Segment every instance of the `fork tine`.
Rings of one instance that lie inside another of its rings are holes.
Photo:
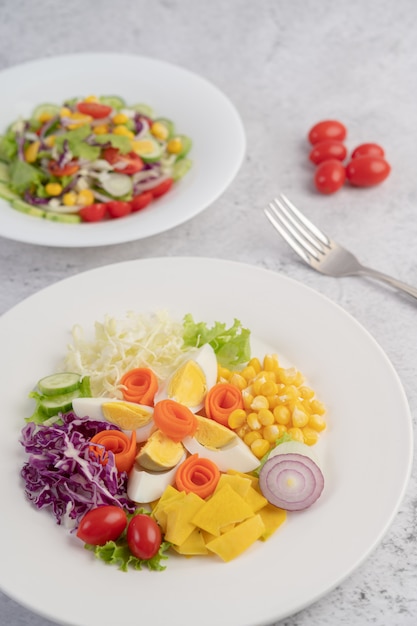
[[[266,208],[264,212],[266,216],[273,226],[279,233],[294,251],[308,264],[310,264],[310,256],[303,246],[302,248],[290,233],[283,227],[278,219],[277,214],[270,209]]]
[[[302,227],[292,219],[288,217],[284,208],[275,198],[274,202],[269,204],[269,210],[275,220],[285,232],[288,237],[284,237],[289,244],[289,239],[296,243],[298,248],[302,248],[304,251],[303,259],[305,260],[305,254],[307,254],[307,262],[310,263],[312,259],[319,261],[324,251],[320,243],[315,240],[310,236],[305,234]],[[282,231],[279,231],[282,236]]]
[[[301,224],[302,224],[321,241],[324,245],[329,246],[331,243],[328,237],[315,225],[302,214],[294,205],[284,194],[280,194],[280,196],[290,211],[294,214]],[[277,203],[278,201],[276,198],[275,200]]]

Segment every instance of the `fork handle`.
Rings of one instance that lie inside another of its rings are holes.
[[[399,290],[400,290],[417,299],[417,288],[411,286],[388,275],[368,267],[363,267],[357,272],[360,274],[365,274],[373,278],[381,281],[386,283]]]

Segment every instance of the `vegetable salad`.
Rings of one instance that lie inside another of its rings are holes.
[[[64,102],[62,106],[49,103],[37,106],[30,118],[16,120],[0,138],[0,197],[9,200],[13,207],[30,215],[57,221],[75,223],[83,221],[92,222],[112,218],[119,218],[143,209],[168,191],[191,168],[191,161],[187,156],[191,148],[191,138],[177,132],[173,121],[156,115],[148,105],[129,105],[119,96],[89,96],[85,98],[75,98]]]
[[[236,319],[230,327],[218,321],[211,327],[187,314],[180,323],[162,311],[148,316],[129,312],[121,320],[108,316],[95,326],[94,337],[87,338],[80,326],[73,327],[73,340],[62,363],[62,371],[42,377],[30,395],[37,403],[20,437],[28,457],[21,471],[27,498],[38,508],[48,508],[54,517],[100,558],[126,571],[129,567],[161,570],[171,550],[186,556],[209,555],[230,562],[257,541],[266,541],[286,519],[288,511],[303,510],[314,504],[324,489],[324,476],[312,449],[326,425],[323,406],[295,368],[283,368],[274,354],[260,359],[251,355],[250,332]]]

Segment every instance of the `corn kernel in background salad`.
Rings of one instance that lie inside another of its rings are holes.
[[[128,129],[125,125],[116,125],[113,130],[113,134],[121,136],[125,136],[131,139],[135,137],[134,133]]]
[[[183,147],[183,143],[179,137],[176,137],[169,140],[167,146],[167,151],[172,154],[178,154],[182,151]]]
[[[48,183],[45,187],[45,189],[46,193],[50,196],[57,196],[61,194],[63,188],[61,187],[63,186],[58,183]]]
[[[154,152],[155,148],[153,141],[146,139],[139,140],[133,140],[131,144],[132,150],[136,153],[140,155],[144,155],[145,156]]]
[[[93,127],[93,133],[97,135],[106,134],[109,132],[109,128],[107,125],[101,124],[103,125],[98,125]]]
[[[156,138],[164,141],[164,140],[168,139],[169,133],[169,131],[165,125],[160,122],[154,122],[151,126],[150,130],[151,132]]]
[[[25,159],[27,163],[32,163],[36,161],[39,150],[40,145],[40,141],[34,141],[28,146],[26,148],[24,152]]]
[[[53,147],[55,145],[56,137],[55,135],[50,135],[44,139],[44,143],[49,147]]]
[[[59,112],[60,117],[70,117],[72,113],[71,109],[70,109],[67,107],[62,107]]]
[[[52,114],[45,111],[45,112],[40,113],[38,117],[37,118],[41,123],[45,123],[49,121],[53,118],[53,116]]]
[[[73,192],[72,191],[64,194],[62,200],[64,205],[67,206],[74,206],[76,203],[77,195]]]
[[[78,193],[77,198],[77,204],[82,204],[80,205],[86,206],[94,204],[95,200],[95,197],[93,192],[89,189],[83,189]]]
[[[129,121],[129,117],[123,113],[120,113],[120,112],[113,116],[112,120],[114,124],[118,125],[125,124]]]
[[[79,128],[79,127],[84,125],[89,124],[93,121],[92,117],[79,112],[75,112],[70,114],[71,125],[70,123],[67,127],[71,130]]]
[[[94,95],[90,95],[85,98],[84,97],[84,102],[99,102],[99,100],[97,96]]]

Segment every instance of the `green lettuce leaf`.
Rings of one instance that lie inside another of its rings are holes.
[[[0,160],[9,163],[16,157],[17,151],[17,144],[14,132],[9,131],[4,135],[0,137]]]
[[[42,175],[41,171],[26,162],[17,159],[13,161],[10,167],[10,185],[17,193],[23,193],[28,188],[33,185],[38,185],[42,180]]]
[[[109,134],[96,135],[95,142],[105,144],[110,143],[114,148],[118,149],[121,153],[125,154],[131,151],[131,141],[128,137],[120,135]]]
[[[93,161],[99,158],[101,150],[98,146],[91,146],[84,140],[93,133],[90,124],[86,124],[77,128],[56,136],[55,146],[60,153],[63,149],[64,142],[68,142],[68,146],[73,155],[73,156]]]
[[[235,318],[233,325],[228,329],[224,323],[219,322],[215,322],[211,328],[204,322],[195,322],[191,314],[186,314],[183,320],[183,333],[184,347],[200,347],[208,342],[213,348],[216,354],[218,362],[223,366],[231,369],[239,365],[246,364],[249,360],[251,355],[250,340],[250,331],[242,326],[241,322]]]

